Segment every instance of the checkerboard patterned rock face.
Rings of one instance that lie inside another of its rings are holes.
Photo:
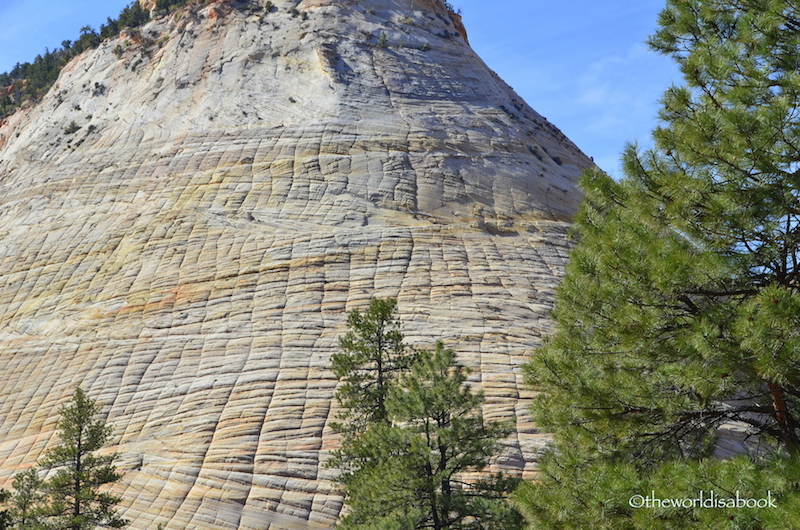
[[[39,105],[11,116],[0,129],[0,484],[9,487],[11,475],[32,465],[53,442],[58,409],[79,385],[104,406],[125,479],[116,487],[134,529],[284,529],[331,528],[342,504],[323,461],[338,441],[328,426],[337,413],[329,358],[346,326],[346,311],[366,307],[371,296],[397,297],[408,343],[426,347],[441,337],[473,371],[471,381],[487,393],[486,417],[516,421],[517,429],[495,467],[529,475],[544,439],[530,423],[519,369],[550,327],[547,317],[567,254],[566,224],[580,197],[573,184],[589,159],[481,63],[442,7],[426,0],[276,1],[272,12],[243,12],[223,3],[186,8],[74,59]]]

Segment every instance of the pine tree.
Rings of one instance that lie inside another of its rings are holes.
[[[385,402],[392,380],[398,372],[409,367],[413,359],[413,354],[403,342],[403,336],[397,314],[397,300],[393,298],[381,299],[373,298],[367,311],[363,313],[356,309],[348,314],[348,325],[351,330],[338,341],[342,352],[332,355],[332,370],[342,384],[336,394],[337,399],[343,408],[341,418],[345,422],[335,425],[337,429],[361,430],[368,424],[386,420],[387,416]]]
[[[406,493],[404,501],[397,504],[405,510],[409,529],[429,528],[435,530],[470,528],[486,530],[512,530],[521,526],[520,515],[508,506],[505,499],[518,482],[500,474],[475,482],[464,482],[463,473],[482,471],[500,450],[498,440],[507,437],[513,430],[509,424],[485,421],[480,410],[485,398],[482,392],[473,393],[466,381],[471,370],[458,364],[455,351],[446,347],[438,340],[433,351],[422,350],[411,371],[402,375],[392,389],[387,407],[396,429],[403,433],[404,447],[386,461],[397,466],[396,472],[403,478],[388,484],[390,491]],[[379,498],[378,506],[386,502]]]
[[[430,528],[436,530],[477,529],[488,530],[512,530],[521,526],[521,517],[505,500],[518,482],[499,474],[480,481],[467,482],[462,475],[467,472],[482,471],[499,449],[498,440],[508,435],[511,429],[506,425],[484,421],[480,411],[484,395],[472,393],[466,383],[469,370],[456,363],[455,352],[438,342],[433,352],[420,350],[411,368],[392,380],[385,398],[386,420],[369,421],[362,431],[345,435],[342,448],[336,453],[336,464],[343,470],[338,480],[344,486],[348,508],[338,527],[343,530],[359,528],[409,530]]]
[[[662,513],[633,510],[627,503],[629,496],[656,488],[689,487],[684,496],[723,485],[743,492],[768,475],[784,480],[797,470],[800,447],[800,105],[800,5],[786,0],[669,0],[649,45],[679,62],[686,85],[669,89],[662,98],[661,125],[654,132],[655,148],[644,153],[630,145],[623,155],[625,178],[617,183],[595,168],[581,180],[586,196],[575,221],[576,244],[556,300],[557,333],[530,360],[528,379],[540,391],[533,413],[539,425],[555,433],[554,449],[542,464],[542,480],[517,495],[534,528],[675,528],[745,528],[788,528],[797,517],[798,486],[787,480],[782,483],[780,510]],[[734,422],[747,426],[762,454],[717,462],[710,460],[720,428]],[[737,480],[730,469],[749,470]]]
[[[0,506],[2,506],[2,509],[0,509],[0,530],[9,530],[11,527],[11,518],[8,507],[7,508],[6,503],[10,500],[12,495],[9,490],[0,490]]]
[[[15,476],[12,484],[13,494],[9,496],[10,504],[7,520],[9,529],[26,530],[38,530],[47,528],[45,524],[45,518],[48,513],[47,490],[44,482],[39,476],[39,468],[33,467]]]
[[[128,522],[116,513],[114,506],[121,501],[120,497],[99,490],[101,486],[119,481],[121,477],[112,464],[116,454],[104,455],[95,454],[106,444],[112,429],[102,420],[94,418],[101,411],[95,401],[89,398],[81,388],[77,388],[70,404],[61,408],[58,429],[60,444],[48,450],[41,465],[46,468],[55,468],[56,472],[45,485],[50,497],[48,509],[48,528],[59,530],[88,530],[100,526],[112,528],[123,528]]]

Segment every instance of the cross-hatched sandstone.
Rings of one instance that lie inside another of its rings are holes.
[[[337,413],[329,358],[346,326],[346,311],[367,306],[370,297],[397,297],[408,343],[425,348],[441,337],[473,371],[471,381],[486,392],[485,417],[516,421],[517,429],[495,467],[529,476],[544,439],[530,423],[520,367],[550,327],[548,315],[567,254],[566,225],[580,198],[574,181],[590,162],[569,140],[517,96],[471,51],[459,19],[433,0],[276,0],[272,11],[238,9],[224,2],[190,6],[109,41],[70,62],[51,91],[36,105],[13,114],[0,127],[0,483],[9,488],[12,475],[31,466],[53,442],[59,408],[79,385],[104,406],[125,479],[116,487],[132,529],[290,529],[332,528],[343,502],[323,461],[338,441],[328,426]]]

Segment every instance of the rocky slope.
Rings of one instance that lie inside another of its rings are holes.
[[[371,296],[397,296],[408,342],[425,347],[442,337],[474,371],[472,381],[487,392],[486,417],[515,420],[518,427],[496,467],[529,475],[542,440],[528,419],[519,367],[549,328],[547,316],[567,252],[565,227],[580,197],[574,185],[580,170],[591,163],[575,146],[504,84],[471,50],[460,22],[434,0],[274,0],[273,10],[242,10],[223,2],[185,8],[72,60],[43,101],[0,124],[0,453],[0,485],[10,486],[11,475],[32,465],[53,442],[57,411],[79,384],[104,405],[125,476],[118,488],[133,529],[256,529],[331,528],[342,506],[324,457],[337,443],[328,426],[336,412],[328,360],[345,328],[346,311],[366,307]]]

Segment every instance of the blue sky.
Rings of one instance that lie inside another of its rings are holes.
[[[681,80],[672,61],[648,50],[643,42],[654,29],[658,12],[663,8],[663,0],[561,0],[556,2],[537,0],[504,0],[497,2],[482,0],[451,0],[452,5],[461,8],[472,46],[478,54],[536,110],[557,126],[606,171],[619,176],[618,157],[627,141],[648,145],[651,131],[656,124],[659,97],[670,84]],[[115,17],[131,0],[0,0],[0,72],[9,70],[17,62],[30,61],[46,47],[53,49],[66,39],[75,40],[82,26],[89,25],[97,29],[109,16]]]

